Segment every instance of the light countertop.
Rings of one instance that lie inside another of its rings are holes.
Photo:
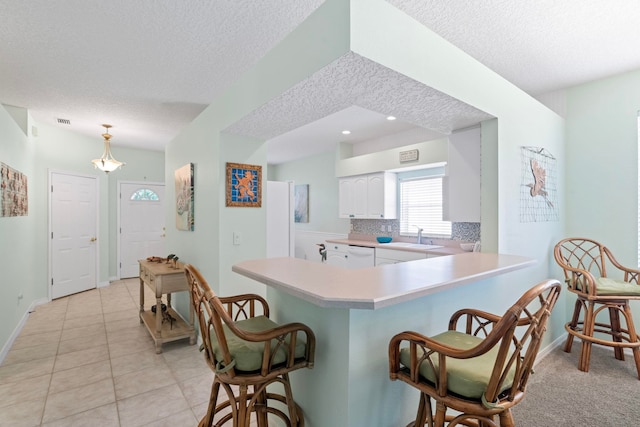
[[[408,247],[404,246],[396,246],[385,243],[379,243],[374,240],[352,239],[328,239],[326,243],[333,243],[358,246],[377,248],[381,248],[395,250],[421,253],[437,255],[450,255],[467,253],[458,246],[441,246],[437,248],[429,248],[433,245],[419,245],[425,247],[423,248],[412,246]],[[398,242],[395,239],[394,242]]]
[[[289,257],[249,260],[238,263],[232,267],[232,271],[293,295],[321,307],[360,309],[373,310],[411,300],[437,292],[531,266],[537,262],[533,259],[521,256],[471,252],[465,252],[460,254],[436,257],[413,261],[354,270],[345,269],[335,266]]]

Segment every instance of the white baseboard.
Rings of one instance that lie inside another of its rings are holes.
[[[44,304],[50,301],[48,298],[42,298],[33,301],[23,315],[21,319],[16,326],[14,330],[0,351],[0,364],[2,364],[5,358],[12,346],[16,339],[19,335],[27,320],[31,312],[33,312],[36,306]]]
[[[534,366],[541,362],[544,358],[548,355],[556,348],[561,345],[565,342],[567,337],[567,333],[565,332],[544,348],[538,351],[538,354],[535,361]]]
[[[109,286],[111,282],[111,279],[107,280],[109,281],[98,282],[97,287],[97,288],[101,288]]]

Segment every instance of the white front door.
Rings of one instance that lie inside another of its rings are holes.
[[[97,287],[97,205],[98,183],[97,177],[83,176],[61,172],[52,172],[50,176],[51,188],[50,221],[51,255],[51,280],[52,290],[51,295],[53,299],[76,293]]]
[[[165,243],[164,184],[156,183],[128,183],[122,182],[120,186],[120,212],[119,217],[120,235],[119,278],[137,277],[139,273],[138,260],[153,256],[166,256],[165,249]]]

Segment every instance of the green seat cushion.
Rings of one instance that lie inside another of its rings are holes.
[[[604,277],[600,278],[596,279],[596,283],[597,295],[607,296],[608,295],[633,296],[640,296],[640,285],[619,280],[612,279]]]
[[[246,341],[238,337],[225,325],[223,325],[226,339],[230,354],[235,363],[234,369],[241,371],[256,371],[261,369],[264,350],[264,343]],[[272,329],[280,326],[265,316],[257,316],[255,317],[235,322],[235,324],[238,328],[248,332],[260,332]],[[305,356],[306,343],[301,335],[305,334],[298,334],[296,341],[295,352],[295,357],[300,358]],[[211,343],[217,360],[223,360],[223,354],[213,329],[211,332]],[[280,345],[274,357],[274,365],[285,362],[287,355],[286,349]],[[275,349],[277,344],[277,340],[271,340],[271,352]],[[289,344],[289,336],[285,341]]]
[[[446,361],[448,390],[459,395],[472,399],[480,399],[488,386],[498,351],[498,345],[483,355],[469,359],[457,359],[448,357]],[[447,331],[431,338],[440,343],[463,350],[473,348],[483,341],[483,339],[456,331]],[[419,369],[420,375],[430,381],[435,383],[435,376],[428,361],[423,361]],[[410,366],[410,353],[409,348],[402,348],[399,361],[405,366]],[[515,373],[515,367],[512,367],[500,392],[509,388],[512,384]],[[430,357],[436,369],[439,365],[437,352]],[[418,358],[423,355],[422,349],[418,349]]]

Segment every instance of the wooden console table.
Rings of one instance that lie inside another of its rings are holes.
[[[176,311],[171,306],[171,292],[189,291],[182,263],[178,263],[177,268],[173,268],[170,264],[152,262],[145,260],[139,260],[140,270],[140,322],[144,324],[154,340],[156,348],[156,353],[162,353],[162,343],[189,338],[189,344],[193,345],[196,341],[196,337],[194,325],[194,308],[189,303],[189,318],[188,322]],[[144,287],[145,283],[156,295],[156,313],[144,310]],[[163,321],[162,308],[162,297],[165,293],[167,297],[167,313],[176,321]]]

